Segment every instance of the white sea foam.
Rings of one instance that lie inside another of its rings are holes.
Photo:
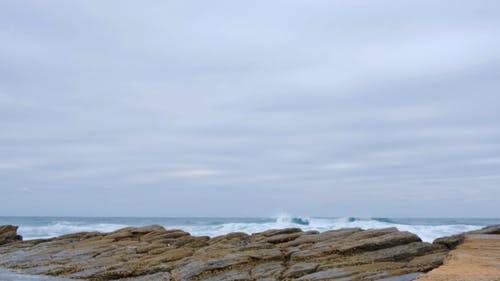
[[[486,225],[478,223],[457,223],[452,220],[428,224],[424,220],[416,222],[412,221],[403,223],[397,220],[379,219],[344,218],[325,218],[293,217],[289,215],[283,214],[274,218],[250,220],[240,219],[229,220],[199,219],[144,219],[133,218],[129,219],[97,218],[90,219],[54,220],[44,223],[20,223],[19,233],[26,239],[48,238],[70,233],[89,231],[110,232],[124,227],[151,224],[159,224],[168,229],[181,229],[195,235],[218,236],[233,232],[255,233],[271,229],[298,227],[304,230],[311,230],[324,231],[337,229],[358,227],[364,229],[377,229],[391,227],[395,227],[402,231],[408,231],[416,234],[424,241],[432,241],[436,238],[478,229]]]
[[[291,217],[278,217],[275,222],[263,223],[230,223],[219,225],[193,226],[185,225],[176,226],[195,235],[203,235],[214,236],[223,235],[232,232],[239,232],[252,233],[264,231],[270,229],[276,229],[294,227],[298,227],[306,231],[311,230],[324,231],[345,228],[379,229],[390,227],[395,227],[402,231],[408,231],[416,234],[424,241],[430,242],[439,237],[447,236],[469,231],[480,229],[483,225],[468,225],[464,224],[458,225],[412,225],[383,222],[371,219],[361,219],[339,218],[334,219],[328,218],[300,218],[309,222],[307,225],[294,223]]]
[[[25,239],[42,239],[49,238],[71,233],[82,232],[89,232],[93,231],[104,232],[110,232],[130,225],[116,224],[103,223],[91,224],[86,224],[64,221],[58,221],[45,225],[39,226],[23,225],[21,224],[18,230],[19,233],[22,234]]]

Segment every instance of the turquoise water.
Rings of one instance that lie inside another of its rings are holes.
[[[425,241],[431,241],[435,238],[478,229],[488,225],[500,224],[500,219],[440,218],[357,218],[354,217],[338,218],[310,217],[295,217],[287,215],[281,215],[276,217],[262,218],[159,218],[95,217],[0,217],[0,225],[9,224],[18,225],[20,234],[26,239],[48,238],[70,233],[85,231],[93,231],[108,232],[128,226],[141,226],[155,224],[161,225],[168,229],[182,229],[194,235],[203,235],[214,236],[226,234],[232,232],[241,232],[252,233],[274,228],[299,227],[305,230],[314,230],[323,231],[351,227],[360,227],[364,229],[375,228],[396,227],[401,230],[413,232],[418,235]]]

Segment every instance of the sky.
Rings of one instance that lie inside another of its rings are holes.
[[[105,216],[271,216],[281,212],[302,216],[419,217],[500,217],[500,1],[487,1],[367,1],[298,1],[294,0],[212,1],[50,1],[8,1],[0,1],[0,215]]]

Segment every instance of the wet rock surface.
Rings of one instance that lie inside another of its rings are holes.
[[[257,281],[290,280],[410,280],[422,273],[433,269],[441,265],[449,250],[447,246],[439,243],[434,244],[422,242],[419,237],[411,233],[399,231],[395,228],[364,230],[356,228],[328,231],[320,233],[315,231],[305,232],[297,228],[266,231],[250,235],[242,233],[234,233],[217,237],[197,237],[180,230],[166,230],[161,225],[136,228],[131,227],[108,233],[86,232],[67,235],[45,240],[12,241],[0,247],[0,267],[20,270],[25,273],[49,275],[73,279],[94,280],[168,280],[172,281],[191,280],[253,280]]]

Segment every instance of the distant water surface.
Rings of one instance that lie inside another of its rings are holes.
[[[194,235],[218,236],[232,232],[241,232],[252,233],[272,229],[292,227],[299,227],[305,230],[315,230],[322,231],[353,227],[359,227],[364,229],[377,228],[396,227],[400,230],[415,233],[425,241],[431,241],[439,237],[456,234],[481,228],[489,225],[500,224],[500,219],[440,218],[360,218],[350,217],[334,218],[312,217],[296,217],[284,215],[271,218],[157,218],[113,217],[0,217],[0,225],[10,224],[20,226],[18,232],[26,239],[48,238],[76,232],[89,231],[109,232],[128,226],[161,225],[168,229],[182,229]]]

